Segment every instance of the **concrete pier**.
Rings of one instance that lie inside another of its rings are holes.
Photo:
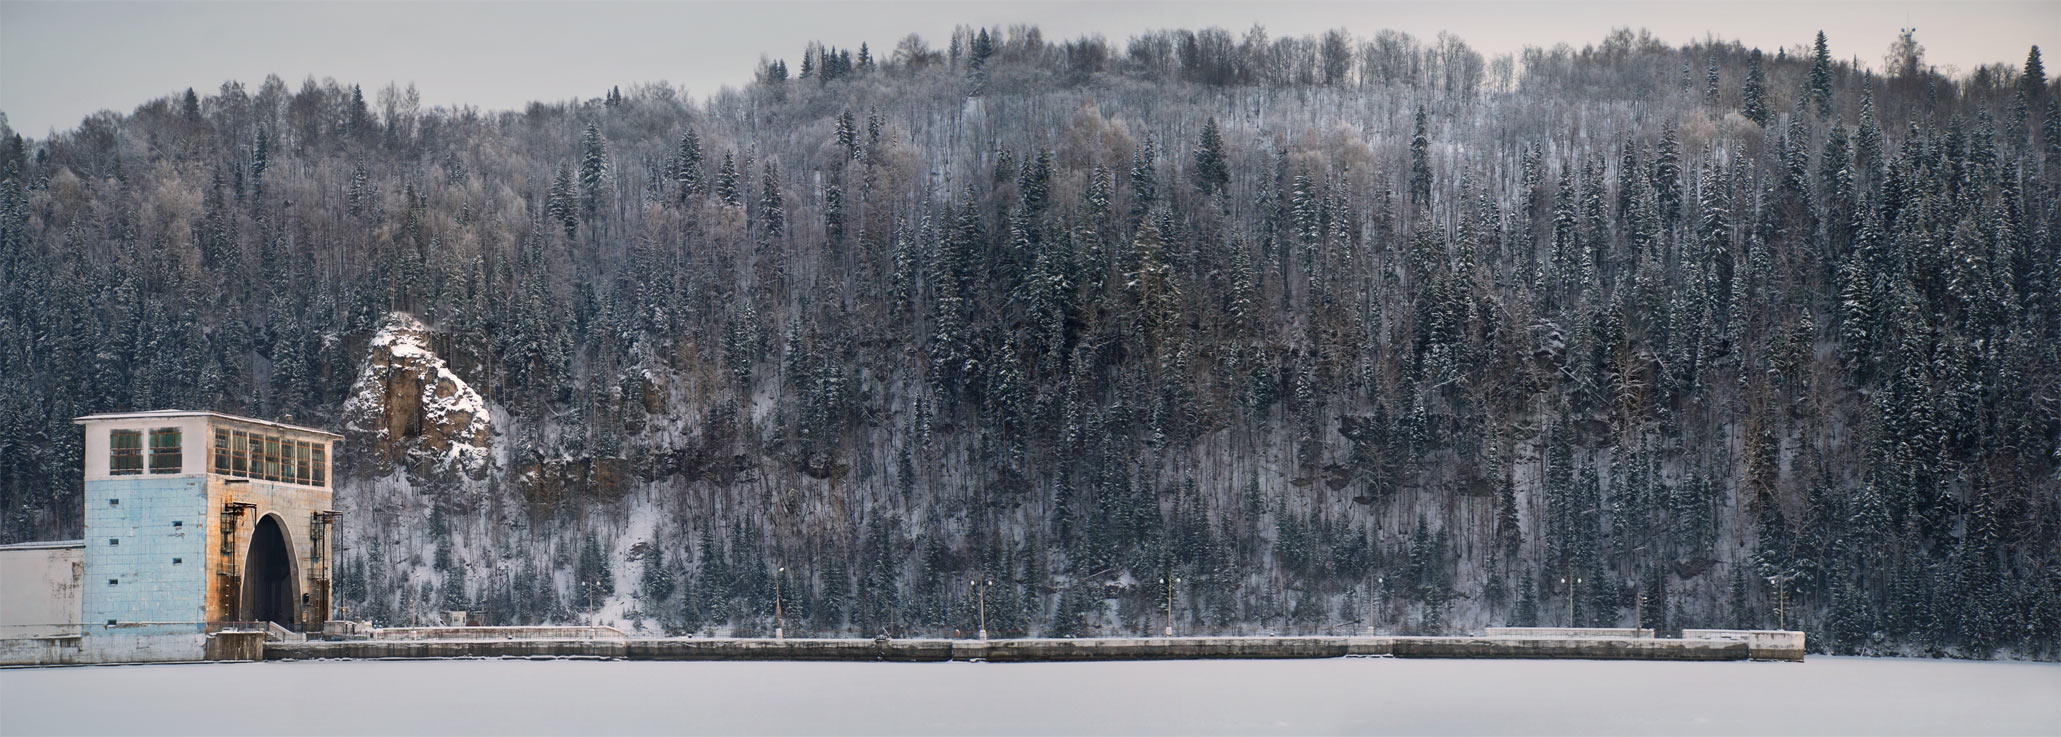
[[[264,657],[271,660],[335,658],[363,659],[462,658],[587,658],[641,660],[744,660],[936,662],[951,661],[1028,662],[1167,659],[1318,658],[1381,656],[1404,658],[1486,658],[1716,661],[1733,660],[1803,660],[1802,632],[1758,632],[1679,638],[1515,635],[1448,637],[1367,636],[1361,637],[1279,637],[1035,638],[994,640],[811,638],[548,638],[542,628],[531,628],[532,639],[451,638],[447,639],[385,638],[333,641],[267,642]]]

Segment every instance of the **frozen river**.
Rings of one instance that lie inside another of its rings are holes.
[[[1803,663],[1401,660],[1380,658],[990,664],[528,661],[340,661],[51,668],[0,670],[0,734],[681,734],[1529,734],[2061,734],[2061,665],[1814,657]]]

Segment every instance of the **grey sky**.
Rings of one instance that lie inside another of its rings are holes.
[[[308,75],[361,84],[370,92],[391,81],[415,83],[427,105],[467,104],[490,110],[516,108],[529,101],[598,96],[610,86],[666,80],[698,98],[746,80],[760,54],[793,59],[811,38],[839,47],[888,49],[905,33],[918,32],[940,48],[954,24],[1037,23],[1050,41],[1099,32],[1115,43],[1149,28],[1222,26],[1240,32],[1257,21],[1278,37],[1342,26],[1362,36],[1390,27],[1428,38],[1448,29],[1488,55],[1565,42],[1577,47],[1600,40],[1613,26],[1645,27],[1672,44],[1710,34],[1771,50],[1807,43],[1816,29],[1826,30],[1835,56],[1877,65],[1900,26],[1914,25],[1932,63],[1967,70],[1984,63],[2022,64],[2029,45],[2061,41],[2061,0],[1874,2],[1822,0],[1580,1],[1486,0],[1439,3],[1369,2],[775,2],[450,2],[426,3],[358,2],[35,2],[0,0],[0,108],[16,130],[38,138],[103,108],[127,111],[144,101],[192,87],[206,94],[233,78],[253,88],[269,73],[295,86]]]

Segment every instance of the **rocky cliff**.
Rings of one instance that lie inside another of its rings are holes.
[[[492,425],[483,397],[449,369],[430,347],[429,328],[410,315],[392,314],[371,341],[343,410],[346,438],[354,449],[353,455],[363,462],[403,468],[416,477],[435,478],[460,474],[475,479],[483,478],[491,461]]]

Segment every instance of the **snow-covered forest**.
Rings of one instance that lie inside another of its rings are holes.
[[[1019,26],[849,49],[797,44],[798,57],[760,60],[754,83],[698,100],[659,84],[512,111],[424,108],[411,88],[277,79],[184,91],[37,141],[0,130],[0,542],[79,536],[81,439],[70,418],[93,412],[187,407],[282,419],[339,430],[340,596],[350,616],[401,624],[464,608],[503,623],[592,622],[679,633],[770,633],[777,607],[787,634],[972,635],[981,618],[997,635],[1179,632],[1456,632],[1500,624],[1795,627],[1823,651],[2054,658],[2061,652],[2061,111],[2037,54],[1943,76],[1908,34],[1888,49],[1841,49],[1801,28],[1793,48],[1760,50],[1710,40],[1675,47],[1638,32],[1489,59],[1455,37],[1188,31],[1055,42]]]

